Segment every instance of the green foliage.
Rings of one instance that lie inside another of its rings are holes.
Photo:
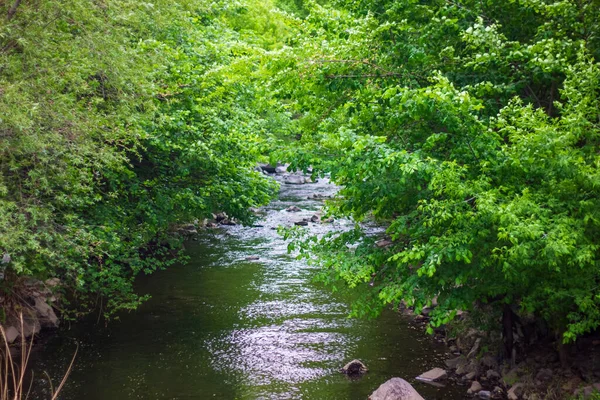
[[[180,242],[167,234],[174,224],[204,218],[219,210],[248,223],[252,219],[247,208],[266,203],[277,188],[253,169],[264,148],[271,117],[260,103],[259,68],[265,54],[280,47],[287,35],[286,18],[268,2],[207,2],[196,0],[141,2],[131,0],[83,1],[0,2],[0,207],[0,254],[10,255],[4,282],[4,292],[20,277],[61,277],[80,311],[86,312],[100,304],[107,316],[120,309],[134,308],[142,299],[133,292],[132,283],[137,274],[148,273],[175,262]]]
[[[131,290],[134,277],[174,263],[179,243],[167,233],[175,224],[203,218],[218,210],[250,223],[249,208],[267,202],[277,188],[252,167],[270,151],[272,160],[291,160],[293,168],[331,176],[343,189],[329,204],[329,213],[361,222],[372,217],[385,224],[393,245],[381,248],[357,223],[355,229],[318,238],[305,237],[301,230],[289,231],[301,253],[323,266],[320,279],[338,289],[341,283],[362,292],[355,313],[372,315],[387,304],[403,301],[419,310],[437,297],[439,305],[433,314],[433,325],[444,324],[476,303],[514,304],[547,320],[566,342],[600,326],[599,256],[600,248],[600,142],[600,5],[597,1],[531,0],[498,2],[466,0],[417,2],[412,0],[311,1],[280,0],[275,3],[253,0],[223,1],[180,0],[143,3],[131,0],[1,3],[0,59],[0,253],[11,255],[3,283],[5,292],[22,277],[61,277],[84,312],[99,302],[107,313],[135,307],[141,299]]]
[[[393,245],[381,249],[373,245],[374,239],[358,226],[354,231],[306,240],[297,237],[305,255],[323,266],[320,280],[336,287],[341,282],[364,291],[366,297],[356,305],[356,314],[369,313],[385,304],[404,302],[419,309],[437,297],[439,305],[431,317],[434,326],[449,322],[458,310],[470,310],[476,301],[495,305],[516,304],[546,320],[567,342],[600,326],[600,200],[600,140],[600,82],[599,3],[546,0],[496,2],[456,1],[339,1],[337,9],[310,3],[310,15],[301,22],[291,48],[275,57],[271,66],[279,97],[293,116],[284,129],[300,138],[290,150],[279,151],[279,159],[291,159],[293,168],[313,167],[316,175],[328,173],[342,188],[339,197],[330,202],[330,213],[360,220],[372,217],[385,223]]]

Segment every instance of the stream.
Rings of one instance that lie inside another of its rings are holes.
[[[31,364],[35,375],[33,399],[47,399],[50,392],[45,371],[49,372],[54,386],[58,385],[79,342],[79,351],[73,370],[59,398],[64,400],[187,399],[365,399],[382,383],[394,376],[405,378],[427,399],[462,399],[466,389],[454,386],[436,387],[416,382],[416,376],[434,367],[443,367],[447,356],[445,346],[436,343],[408,319],[390,310],[373,320],[348,319],[349,301],[347,295],[335,293],[313,282],[314,269],[287,252],[287,245],[273,228],[311,217],[322,205],[322,201],[311,198],[315,194],[331,196],[336,188],[322,180],[316,183],[301,185],[282,184],[279,199],[264,208],[264,219],[256,227],[226,226],[200,231],[197,239],[184,243],[190,261],[139,279],[136,290],[153,296],[136,311],[122,314],[120,320],[110,322],[107,327],[93,319],[69,326],[65,324],[33,354]],[[362,360],[370,371],[360,379],[350,379],[338,371],[340,367],[354,358]],[[349,226],[348,222],[336,221],[331,224],[309,223],[308,229],[317,234]],[[299,206],[300,212],[285,212],[286,207]],[[250,256],[258,256],[259,260],[246,260]]]

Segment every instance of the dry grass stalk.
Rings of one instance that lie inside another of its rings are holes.
[[[27,368],[33,345],[33,335],[29,341],[21,334],[21,347],[19,363],[15,362],[11,353],[9,343],[4,328],[0,325],[0,333],[4,342],[3,356],[0,365],[0,400],[24,400],[28,399],[33,381],[32,379],[26,392],[24,389],[24,384]],[[63,378],[55,391],[50,380],[51,400],[56,400],[60,392],[63,388],[74,364],[78,349],[78,346]],[[24,332],[24,322],[22,314],[19,316],[21,327],[21,332]]]

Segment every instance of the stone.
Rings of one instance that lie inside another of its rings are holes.
[[[278,174],[282,174],[286,172],[287,172],[287,166],[285,165],[280,165],[276,167],[274,172]]]
[[[366,366],[359,360],[356,359],[349,362],[341,368],[340,372],[353,376],[363,374],[367,372],[368,370]]]
[[[481,400],[482,399],[486,400],[491,398],[491,392],[489,391],[482,390],[478,392],[478,396]]]
[[[455,369],[460,365],[466,363],[466,359],[462,356],[460,356],[455,358],[446,360],[445,363],[447,367],[451,369]]]
[[[249,256],[245,258],[246,261],[250,261],[259,260],[260,258],[259,256],[253,255],[251,256]]]
[[[470,372],[465,375],[464,378],[469,381],[473,380],[477,378],[477,373],[473,371],[474,372]]]
[[[291,212],[298,212],[302,210],[299,207],[295,206],[291,206],[285,209],[287,210],[284,211]]]
[[[220,222],[227,219],[228,217],[228,215],[224,212],[220,213],[217,213],[217,214],[213,216],[215,217],[213,218],[216,222]]]
[[[479,351],[481,342],[481,338],[477,338],[471,349],[467,355],[467,358],[472,358],[476,357]]]
[[[384,383],[367,398],[370,400],[425,400],[408,382],[403,379],[395,377],[389,380]]]
[[[548,382],[552,379],[553,375],[553,371],[550,368],[540,369],[539,371],[536,375],[536,380],[538,380],[544,382]]]
[[[524,391],[524,384],[522,383],[516,383],[508,390],[507,397],[510,400],[516,400],[520,399]]]
[[[391,240],[387,239],[383,239],[375,242],[376,247],[381,248],[387,247],[393,244],[393,243]]]
[[[467,394],[472,395],[479,393],[483,388],[481,384],[477,381],[473,381],[470,387],[467,392]]]
[[[487,371],[486,374],[487,379],[492,380],[499,380],[501,379],[501,375],[495,370],[491,369]]]
[[[2,257],[1,263],[4,265],[9,264],[11,262],[11,258],[10,254],[6,253],[4,253]]]
[[[300,226],[307,226],[308,224],[308,222],[306,221],[298,221],[293,223],[295,224],[293,225]]]
[[[233,220],[231,219],[224,219],[220,221],[220,222],[221,225],[234,226],[238,224]]]
[[[48,279],[45,279],[47,280],[43,283],[47,286],[51,288],[55,287],[60,286],[60,279],[56,278],[52,278]]]
[[[320,221],[320,217],[319,216],[315,214],[316,215],[313,215],[310,219],[311,222],[316,223]]]
[[[488,353],[481,358],[481,364],[486,367],[491,369],[495,369],[498,365],[498,363],[495,357],[494,357]]]
[[[421,313],[422,315],[429,316],[430,314],[434,309],[435,308],[429,307],[424,307],[423,309],[422,307]]]
[[[290,175],[286,177],[285,176],[284,183],[287,184],[291,184],[298,185],[305,184],[306,182],[306,180],[304,176],[296,175]]]
[[[270,173],[275,173],[277,167],[269,164],[259,164],[260,169],[265,172]]]
[[[460,364],[459,364],[455,370],[456,374],[460,376],[465,375],[471,372],[476,372],[477,368],[475,364],[471,362],[465,362]]]
[[[438,368],[433,368],[433,369],[422,374],[417,377],[416,379],[423,382],[435,382],[446,379],[447,377],[447,373],[444,369]]]
[[[9,344],[13,343],[17,338],[19,335],[19,331],[13,326],[9,326],[5,331],[5,333],[6,339]]]
[[[178,228],[177,232],[182,235],[194,235],[198,233],[195,225],[193,224],[185,224],[187,225],[183,225]]]
[[[57,328],[59,325],[59,321],[52,307],[47,304],[45,300],[39,297],[35,297],[35,303],[34,308],[36,312],[39,322],[43,327],[48,328]]]

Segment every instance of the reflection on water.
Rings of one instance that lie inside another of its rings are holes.
[[[307,198],[314,193],[329,195],[335,189],[324,182],[300,186],[282,185],[281,198],[269,205],[261,228],[228,227],[202,232],[198,240],[186,244],[190,262],[139,280],[138,291],[152,295],[152,299],[140,308],[105,327],[96,325],[95,321],[85,322],[64,330],[54,337],[34,357],[36,399],[47,398],[47,385],[40,372],[46,369],[57,383],[69,362],[77,340],[80,349],[75,368],[61,397],[65,400],[148,399],[364,399],[385,380],[397,375],[407,379],[428,399],[460,399],[462,391],[452,387],[435,388],[414,382],[414,377],[430,368],[443,365],[445,348],[433,344],[422,332],[390,310],[377,320],[349,320],[347,299],[312,283],[313,269],[287,254],[287,245],[272,228],[312,216],[322,203]],[[337,371],[342,365],[354,358],[362,359],[371,371],[361,379],[352,381]],[[329,224],[310,224],[308,229],[321,234],[333,227]],[[284,211],[289,205],[297,205],[303,210],[294,214]],[[335,222],[333,228],[343,228],[347,223]],[[260,256],[254,261],[244,260],[249,256]]]

